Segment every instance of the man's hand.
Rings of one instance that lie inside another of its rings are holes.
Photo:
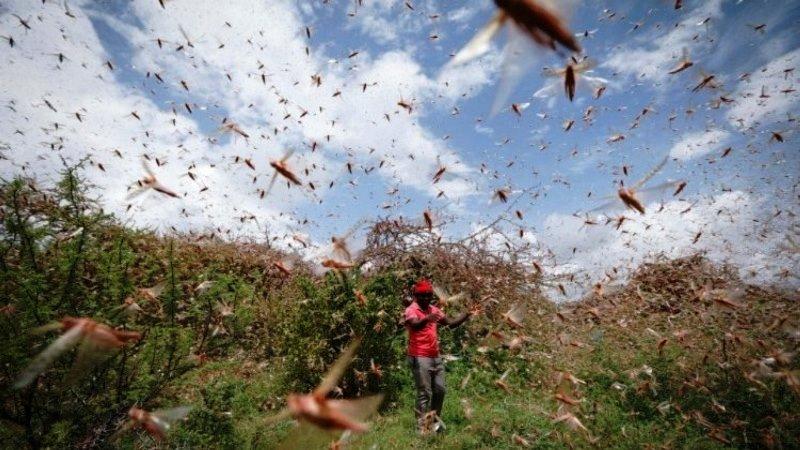
[[[473,314],[471,310],[470,311],[462,313],[459,317],[452,319],[446,317],[442,317],[440,323],[451,328],[454,328],[459,326],[469,319]]]
[[[437,322],[443,318],[439,315],[435,313],[430,313],[425,316],[424,319],[427,322]]]
[[[437,323],[445,319],[444,315],[434,313],[430,313],[418,319],[409,319],[406,323],[414,329],[421,329],[429,323]]]

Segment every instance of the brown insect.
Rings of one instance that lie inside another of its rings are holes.
[[[423,219],[427,228],[429,232],[431,232],[434,224],[434,222],[432,214],[429,210],[425,210],[423,213]]]
[[[291,271],[282,261],[278,260],[279,261],[274,261],[272,264],[273,267],[280,271],[283,275],[287,277],[291,276]]]
[[[511,194],[511,190],[508,188],[503,188],[496,190],[492,198],[494,200],[498,200],[503,203],[507,203],[508,201],[509,195]]]
[[[645,214],[645,207],[636,196],[635,190],[622,187],[618,191],[618,197],[628,208],[633,209],[637,211],[641,214]]]
[[[523,325],[522,322],[524,318],[525,310],[524,306],[520,304],[516,304],[511,307],[511,309],[502,315],[503,320],[512,327],[517,328],[522,328]]]
[[[702,89],[705,88],[715,89],[719,87],[719,85],[716,80],[716,75],[709,75],[703,74],[701,80],[692,90],[692,92],[697,92]]]
[[[513,112],[520,117],[522,116],[522,111],[524,111],[531,104],[527,102],[524,103],[512,103],[511,107]]]
[[[326,268],[340,270],[348,269],[354,267],[354,263],[339,261],[332,259],[324,259],[321,263],[322,266]]]
[[[515,433],[512,436],[512,440],[514,443],[523,447],[530,447],[530,442],[522,437]]]
[[[444,175],[446,171],[446,166],[442,165],[440,165],[433,177],[433,184],[435,184],[439,182]]]
[[[552,421],[554,423],[562,423],[567,426],[570,430],[577,431],[582,431],[588,434],[588,430],[577,417],[573,414],[569,412],[564,413],[556,416]]]
[[[142,166],[147,175],[142,179],[137,181],[137,188],[127,196],[127,200],[130,200],[144,193],[151,189],[160,193],[177,199],[179,195],[159,182],[154,173],[144,159],[142,161]]]
[[[347,242],[358,230],[361,225],[362,221],[359,220],[341,236],[332,236],[331,239],[332,254],[335,259],[348,261],[352,261],[352,255]]]
[[[26,387],[58,357],[80,343],[76,362],[67,378],[68,383],[74,382],[111,353],[131,341],[136,341],[141,338],[141,334],[137,332],[115,329],[88,318],[65,317],[59,321],[39,328],[35,331],[40,332],[59,329],[65,332],[38,355],[34,359],[20,375],[14,385],[15,390]]]
[[[367,305],[367,301],[368,301],[365,295],[359,290],[353,289],[353,293],[361,307],[365,307]]]
[[[402,99],[401,100],[397,102],[397,105],[401,107],[407,111],[409,115],[413,112],[413,104],[409,102]]]
[[[532,0],[495,0],[495,4],[501,9],[492,21],[497,20],[501,24],[509,18],[522,29],[538,44],[555,49],[555,44],[559,43],[573,52],[580,52],[581,48],[573,34],[567,27],[558,12],[545,6],[540,2]]]
[[[434,284],[433,290],[439,305],[446,307],[454,305],[463,300],[466,296],[466,294],[462,292],[454,295],[452,295],[446,290],[440,286]]]
[[[686,181],[682,181],[678,183],[675,190],[672,195],[675,196],[679,195],[685,188],[687,186],[687,182]]]
[[[511,369],[507,369],[501,376],[500,378],[494,381],[495,386],[496,386],[506,392],[510,392],[512,390],[506,381],[506,380],[511,371]]]
[[[382,400],[382,395],[378,395],[349,400],[328,399],[328,394],[335,389],[345,370],[353,359],[361,339],[356,339],[344,350],[317,387],[310,394],[302,394],[292,393],[287,396],[287,407],[275,416],[269,419],[270,423],[292,418],[311,425],[323,430],[348,430],[352,432],[362,432],[367,431],[368,425],[362,421],[371,415],[376,411]],[[287,439],[287,443],[301,436],[297,435]]]
[[[558,79],[563,79],[563,87],[566,94],[570,101],[573,101],[577,89],[579,84],[588,86],[597,96],[597,90],[609,82],[604,78],[585,75],[595,66],[595,62],[584,57],[580,60],[572,55],[564,67],[560,68],[545,68],[543,72],[543,76],[554,78],[542,88],[535,92],[533,96],[537,98],[545,98],[555,94],[558,88]]]
[[[581,51],[580,46],[563,19],[563,3],[553,1],[552,5],[545,6],[541,2],[533,0],[495,0],[498,11],[486,25],[478,31],[472,39],[453,57],[449,64],[456,65],[465,63],[485,53],[491,48],[490,43],[504,25],[510,20],[520,32],[519,36],[524,36],[541,46],[555,50],[557,43],[576,53]],[[492,107],[492,115],[499,111],[505,102],[516,80],[504,79],[504,84]],[[520,61],[505,61],[513,65],[518,65]]]
[[[675,187],[674,195],[679,194],[685,186],[685,181],[674,181],[668,182],[644,189],[643,186],[665,166],[669,158],[666,157],[640,180],[635,185],[630,188],[623,186],[618,189],[616,197],[626,208],[635,210],[641,214],[645,214],[645,202],[642,201],[641,194],[657,194],[668,188]],[[593,211],[604,210],[619,204],[615,199],[592,210]]]
[[[574,406],[578,406],[580,403],[580,401],[568,395],[569,394],[559,392],[559,393],[554,394],[554,398],[558,401],[566,405]]]
[[[220,131],[229,133],[233,134],[237,134],[247,139],[250,137],[249,134],[242,130],[240,126],[237,123],[224,119],[221,128],[220,126]]]
[[[134,316],[143,311],[141,306],[137,303],[133,297],[128,297],[123,300],[122,305],[115,307],[116,310],[120,310],[124,315],[129,316]]]
[[[672,69],[667,74],[676,74],[681,72],[693,66],[695,64],[691,60],[688,53],[688,49],[684,48],[683,51],[682,57],[678,64]]]
[[[565,67],[560,69],[546,69],[544,73],[547,76],[564,78],[564,89],[570,101],[574,100],[578,74],[582,73],[590,69],[594,66],[593,62],[587,59],[579,62],[576,57],[573,56]]]
[[[733,290],[723,290],[715,293],[712,297],[713,301],[718,305],[724,308],[733,309],[738,309],[744,306],[736,301],[738,298],[743,297],[742,292]]]
[[[164,409],[151,412],[133,406],[128,413],[130,419],[116,435],[121,433],[130,429],[141,428],[158,441],[163,441],[174,423],[183,420],[188,415],[192,408],[187,406],[175,407],[177,408]]]
[[[294,185],[300,186],[302,183],[298,177],[290,168],[287,163],[288,159],[293,155],[293,151],[289,151],[279,160],[271,160],[270,165],[275,171],[272,177],[266,192],[268,194],[271,190],[276,180],[278,175],[282,176]]]
[[[615,134],[611,136],[607,139],[608,144],[609,143],[614,143],[619,142],[625,139],[625,135],[621,134]]]
[[[383,373],[380,365],[375,363],[374,359],[370,359],[370,373],[372,373],[376,378],[381,379],[383,375]]]

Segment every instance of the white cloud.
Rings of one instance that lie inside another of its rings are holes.
[[[398,35],[390,20],[375,14],[363,14],[363,16],[359,22],[361,30],[372,37],[383,43],[388,43],[397,40]]]
[[[223,53],[216,51],[216,39],[196,45],[195,53],[202,55],[202,65],[191,59],[174,57],[174,52],[162,52],[152,45],[140,49],[137,54],[142,72],[152,65],[161,66],[206,90],[205,95],[225,105],[233,119],[249,129],[261,129],[266,116],[272,127],[285,124],[281,118],[289,111],[299,116],[301,110],[309,111],[307,117],[271,139],[281,145],[298,147],[298,142],[320,142],[324,152],[328,147],[345,148],[366,165],[377,165],[383,158],[385,167],[377,171],[393,182],[398,182],[434,196],[442,189],[453,188],[445,193],[453,199],[467,194],[472,190],[462,183],[444,182],[435,188],[420,174],[435,171],[436,157],[452,151],[418,122],[420,115],[426,114],[428,104],[440,97],[451,99],[488,80],[486,63],[469,66],[455,78],[450,87],[429,78],[418,63],[406,51],[390,51],[374,57],[363,52],[353,59],[343,58],[333,65],[322,63],[330,58],[323,54],[306,55],[302,24],[294,10],[284,4],[271,4],[268,16],[274,18],[275,26],[265,27],[258,14],[241,18],[241,11],[258,10],[261,2],[243,2],[230,17],[208,14],[197,17],[196,11],[214,11],[214,7],[191,4],[175,10],[175,17],[195,16],[195,21],[183,25],[190,36],[201,36],[205,30],[218,29],[215,38],[227,44]],[[160,29],[177,29],[178,23],[161,12],[157,5],[138,5],[138,15],[145,25],[140,29],[125,29],[133,41],[143,43],[152,38],[141,30]],[[275,88],[266,89],[259,76],[245,77],[247,70],[256,70],[258,60],[267,63],[264,71],[273,74],[267,84]],[[269,33],[251,45],[241,44],[241,36],[259,36],[262,31]],[[397,7],[396,2],[386,1],[369,6],[383,10]],[[400,99],[413,104],[414,112],[410,115],[397,105]],[[223,73],[233,73],[236,90],[231,92]],[[464,175],[473,170],[462,164],[451,173]],[[315,73],[322,77],[322,87],[313,86],[310,80]],[[218,26],[222,19],[234,23],[234,30]],[[326,156],[343,164],[342,155],[327,152]],[[359,14],[367,14],[369,8],[359,9]],[[341,96],[332,96],[338,90]]]
[[[765,199],[740,191],[732,191],[707,199],[698,198],[691,201],[671,201],[666,203],[660,213],[658,204],[648,205],[646,216],[627,214],[630,220],[625,221],[618,231],[613,224],[586,226],[582,218],[560,214],[551,214],[546,218],[544,227],[538,237],[539,241],[551,249],[554,256],[553,267],[548,273],[575,273],[579,284],[571,286],[573,294],[579,295],[589,289],[594,282],[608,280],[610,274],[622,279],[643,262],[658,255],[674,258],[702,252],[714,262],[732,264],[746,280],[757,282],[777,282],[779,274],[794,264],[787,256],[777,256],[777,250],[787,224],[768,223],[763,220],[772,215]]]
[[[437,94],[447,100],[444,106],[449,106],[461,99],[470,97],[477,94],[485,86],[496,80],[503,59],[500,52],[493,51],[482,57],[458,66],[447,65],[442,69],[437,78]]]
[[[681,22],[664,35],[655,36],[651,35],[641,37],[629,45],[623,45],[613,50],[602,65],[614,71],[635,78],[649,80],[660,86],[671,76],[667,73],[680,60],[682,49],[687,48],[695,52],[708,47],[707,41],[696,42],[695,37],[698,33],[705,33],[706,28],[714,25],[715,19],[722,18],[722,0],[700,1],[700,6],[689,12],[685,13]],[[712,19],[708,23],[700,24],[708,18]]]
[[[683,161],[698,158],[707,154],[714,152],[723,146],[728,138],[730,137],[730,133],[724,130],[717,129],[708,130],[684,134],[678,143],[673,145],[669,153],[670,157]]]
[[[155,2],[131,3],[131,14],[117,17],[98,10],[92,2],[71,5],[78,18],[68,19],[58,5],[19,1],[8,6],[22,17],[40,16],[35,32],[18,36],[13,51],[4,48],[0,55],[6,67],[0,75],[0,92],[4,101],[14,101],[13,108],[0,111],[0,132],[11,149],[0,163],[0,171],[5,177],[17,173],[20,165],[39,178],[54,180],[61,166],[59,155],[73,162],[89,154],[106,169],[104,173],[95,166],[86,171],[90,182],[96,184],[106,209],[133,220],[136,225],[198,230],[216,228],[259,237],[268,221],[274,233],[290,232],[297,208],[320,200],[307,189],[285,189],[282,182],[276,185],[269,200],[260,199],[257,190],[266,188],[272,173],[267,160],[280,157],[288,147],[297,150],[290,165],[320,188],[332,181],[348,186],[342,178],[347,160],[365,168],[377,166],[385,184],[408,186],[433,198],[442,190],[453,201],[472,194],[476,188],[469,178],[475,170],[459,160],[457,153],[418,122],[437,98],[456,98],[453,89],[467,90],[488,80],[483,63],[452,76],[451,89],[428,77],[407,51],[392,51],[374,56],[365,51],[353,59],[343,57],[330,64],[331,57],[313,46],[310,56],[305,53],[307,42],[299,12],[290,4],[242,0],[225,9],[212,2],[169,2],[166,11]],[[143,153],[168,163],[157,170],[164,183],[187,197],[176,201],[153,195],[140,200],[130,215],[126,215],[125,189],[142,175],[138,159]],[[228,116],[252,136],[248,141],[240,138],[215,145],[207,140],[208,124],[197,118],[204,108]],[[131,47],[131,61],[113,61],[117,68],[112,72],[103,64],[114,57],[107,54],[91,20],[107,23]],[[165,80],[163,91],[150,94],[140,87],[136,71],[143,79],[146,72],[157,73]],[[194,104],[195,114],[191,116],[179,106],[177,115],[152,99],[165,97]],[[449,166],[447,176],[434,187],[430,179],[438,164],[437,158]],[[31,146],[61,139],[65,148],[57,152]],[[56,71],[57,59],[41,56],[63,52],[69,59]],[[232,163],[236,156],[253,160],[256,170]],[[396,104],[403,99],[415,105],[411,115]],[[314,87],[310,76],[320,74],[323,85]],[[119,66],[130,63],[136,72],[123,73]],[[238,220],[251,214],[260,219],[260,223]],[[0,23],[14,25],[15,18],[5,15]],[[314,154],[307,150],[313,141],[320,145]],[[52,112],[43,102],[46,98],[59,112]],[[181,27],[194,43],[188,48]],[[81,112],[83,123],[75,119],[74,112]],[[190,167],[197,180],[185,176]],[[123,158],[115,157],[113,150],[119,149]],[[166,41],[161,49],[155,38]],[[141,122],[130,115],[136,110]],[[186,81],[189,93],[180,83]]]
[[[482,10],[484,5],[478,4],[478,2],[474,2],[476,3],[467,6],[463,6],[456,9],[452,10],[448,13],[448,19],[452,22],[456,24],[465,24],[469,22],[476,14]]]
[[[354,10],[355,13],[352,24],[365,34],[382,44],[396,43],[404,35],[411,35],[422,29],[426,19],[425,15],[408,9],[402,0],[376,0],[375,1],[365,2]]]
[[[18,38],[14,51],[2,51],[5,68],[0,74],[1,97],[14,106],[0,113],[0,134],[6,138],[11,149],[10,159],[0,164],[0,171],[5,177],[18,174],[20,168],[41,181],[55,181],[62,167],[61,158],[72,164],[88,156],[92,165],[85,171],[89,181],[97,186],[95,194],[100,196],[106,209],[125,217],[135,217],[139,226],[173,225],[185,231],[192,221],[183,220],[182,211],[202,217],[210,215],[202,211],[201,201],[216,206],[215,215],[233,217],[242,213],[239,207],[253,207],[245,201],[235,203],[239,208],[224,200],[230,180],[225,180],[206,193],[199,194],[200,184],[210,181],[202,178],[196,182],[181,177],[187,169],[180,161],[192,158],[206,146],[194,120],[161,109],[151,101],[115,81],[119,68],[112,72],[104,63],[113,59],[106,54],[86,15],[74,7],[77,19],[67,18],[56,4],[40,13],[38,4],[20,2],[10,7],[24,18],[35,14],[42,19],[36,21],[36,31]],[[144,153],[168,163],[157,170],[164,183],[181,193],[189,193],[192,201],[145,198],[139,201],[142,208],[130,216],[125,213],[126,189],[143,175],[138,161]],[[40,56],[62,52],[67,58],[56,71],[57,59]],[[207,169],[208,179],[222,176],[217,169]],[[264,208],[252,208],[255,213],[264,213]],[[211,216],[205,225],[213,224],[215,219]],[[131,112],[136,112],[142,120],[135,119]],[[54,149],[45,144],[58,142]],[[51,104],[56,111],[50,110],[45,101]],[[243,186],[229,186],[237,191]]]
[[[750,127],[760,122],[773,122],[785,119],[784,115],[789,111],[797,109],[798,92],[784,93],[779,91],[794,87],[798,81],[797,75],[793,72],[784,74],[785,69],[794,69],[800,61],[800,49],[796,49],[777,58],[754,71],[747,79],[740,81],[733,95],[736,102],[729,110],[727,116],[730,123],[737,126]]]

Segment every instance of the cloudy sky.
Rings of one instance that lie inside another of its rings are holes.
[[[592,72],[579,74],[577,96],[569,102],[558,79],[545,74],[566,65],[568,54],[523,46],[524,51],[507,52],[506,43],[519,44],[518,33],[504,29],[484,56],[457,67],[448,61],[497,11],[492,1],[373,0],[353,1],[236,1],[158,0],[116,1],[4,0],[0,12],[0,176],[30,175],[43,184],[53,183],[64,163],[87,159],[85,174],[105,208],[127,222],[168,233],[171,228],[250,238],[274,237],[280,245],[294,246],[293,234],[321,243],[364,218],[401,217],[422,222],[422,211],[432,210],[443,236],[459,238],[504,215],[496,243],[524,246],[552,272],[578,272],[575,289],[662,251],[670,257],[703,250],[716,260],[735,263],[746,277],[796,284],[797,255],[783,250],[786,234],[797,230],[799,161],[797,142],[798,79],[800,3],[789,1],[688,1],[677,11],[671,1],[570,1],[559,7],[592,63]],[[622,183],[632,186],[667,156],[668,164],[641,188],[672,182],[667,188],[642,193],[647,211],[644,216],[615,204],[604,206]],[[174,199],[152,191],[128,201],[129,188],[145,175],[141,162],[146,157],[161,183],[180,195]],[[264,196],[274,172],[269,163],[293,151],[287,163],[303,184],[289,187],[283,177]],[[490,114],[498,89],[514,70],[525,69],[497,114]],[[221,130],[223,121],[235,123],[249,137]],[[509,204],[491,199],[499,188],[509,193]],[[686,53],[694,65],[673,75]],[[679,179],[688,182],[682,193],[672,195]],[[604,223],[625,214],[623,225]],[[438,183],[433,176],[442,167],[447,168]],[[713,74],[706,88],[693,89]]]

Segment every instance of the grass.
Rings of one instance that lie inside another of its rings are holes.
[[[348,448],[360,449],[383,448],[423,448],[440,449],[463,448],[520,448],[520,444],[511,437],[516,435],[524,439],[534,448],[559,448],[600,446],[604,448],[643,448],[656,443],[670,448],[728,448],[723,444],[711,439],[701,427],[686,423],[678,413],[671,411],[664,414],[648,412],[648,407],[636,413],[636,403],[626,398],[630,393],[622,394],[611,389],[611,379],[598,374],[586,380],[590,387],[583,398],[586,411],[584,424],[590,429],[594,441],[554,423],[551,416],[558,406],[545,389],[535,387],[535,381],[514,386],[510,393],[496,387],[489,377],[473,377],[463,390],[461,384],[469,368],[465,363],[449,363],[446,377],[447,389],[443,417],[448,429],[443,434],[422,436],[417,433],[413,413],[414,393],[409,373],[405,387],[394,403],[373,419],[370,432],[347,440]],[[180,403],[198,404],[204,394],[206,405],[235,419],[232,432],[237,438],[235,446],[266,448],[274,447],[288,435],[293,425],[289,422],[270,424],[264,419],[282,406],[279,402],[283,390],[277,367],[256,371],[232,361],[211,364],[184,380],[181,387],[168,394]],[[173,442],[177,446],[202,443],[214,447],[214,443],[183,437],[179,433]],[[469,419],[465,414],[464,401],[468,402],[471,412]],[[222,397],[214,403],[212,391]],[[648,401],[638,406],[650,405]]]

